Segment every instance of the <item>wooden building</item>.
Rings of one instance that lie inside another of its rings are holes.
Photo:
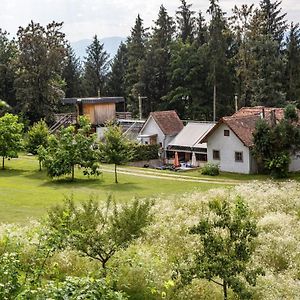
[[[76,110],[77,116],[83,115],[89,117],[91,124],[95,126],[99,126],[104,124],[109,121],[116,119],[117,106],[123,106],[120,110],[124,111],[124,103],[125,101],[123,97],[103,97],[99,98],[65,98],[61,101],[66,105],[68,104],[76,106]]]

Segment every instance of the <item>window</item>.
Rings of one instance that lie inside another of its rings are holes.
[[[243,162],[243,152],[235,152],[235,161],[238,162]]]
[[[145,141],[145,145],[148,145],[148,141]]]
[[[213,150],[213,159],[216,160],[220,160],[220,151],[218,150]]]
[[[224,136],[230,136],[230,131],[228,130],[224,130]]]

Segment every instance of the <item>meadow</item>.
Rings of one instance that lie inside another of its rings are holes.
[[[45,171],[38,171],[38,162],[35,157],[23,155],[17,159],[13,159],[6,161],[6,170],[0,170],[0,223],[26,222],[29,217],[35,219],[42,216],[46,213],[48,208],[62,202],[64,198],[72,196],[75,202],[86,200],[92,196],[100,201],[105,200],[111,193],[117,202],[128,201],[135,197],[144,198],[181,194],[185,192],[201,191],[205,191],[218,186],[222,186],[222,184],[216,185],[212,183],[183,182],[170,180],[162,180],[158,178],[147,178],[123,174],[119,174],[119,184],[114,184],[114,177],[113,173],[105,171],[98,177],[86,178],[80,170],[76,170],[75,181],[71,182],[67,177],[53,180],[46,175]],[[199,171],[188,175],[189,176],[199,176]]]

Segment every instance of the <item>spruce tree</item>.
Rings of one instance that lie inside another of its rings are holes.
[[[161,100],[167,93],[169,88],[168,79],[168,73],[170,62],[170,47],[175,30],[175,25],[172,18],[168,14],[164,6],[161,6],[159,12],[157,20],[155,21],[155,25],[153,29],[153,33],[149,42],[148,43],[148,50],[145,61],[141,64],[141,82],[143,82],[145,88],[144,91],[147,98],[144,102],[144,110],[146,116],[152,111],[162,109],[163,107]]]
[[[232,100],[234,95],[233,76],[233,67],[231,64],[230,60],[233,55],[230,50],[232,46],[232,35],[223,12],[218,4],[218,0],[210,0],[210,5],[208,12],[211,16],[211,20],[209,26],[209,37],[208,46],[210,65],[210,70],[209,79],[212,90],[212,98],[213,118],[214,122],[218,117],[232,112],[233,106]]]
[[[194,16],[195,12],[191,10],[191,4],[187,4],[186,0],[181,0],[181,5],[176,12],[176,18],[179,32],[178,33],[178,37],[184,42],[182,43],[191,42],[194,40],[195,28],[195,18]]]
[[[87,56],[84,63],[84,80],[85,94],[88,96],[94,96],[101,95],[105,94],[106,82],[106,77],[108,72],[109,64],[109,56],[105,50],[103,49],[104,45],[100,43],[99,38],[95,35],[91,44],[87,48]]]
[[[62,76],[65,81],[65,96],[68,97],[75,97],[82,96],[81,85],[81,67],[79,59],[76,56],[73,49],[72,49],[70,45],[68,45],[67,50],[67,56],[66,60],[67,60],[65,68],[64,68]]]
[[[286,73],[286,77],[287,85],[286,83],[287,91],[286,89],[287,95],[287,101],[295,101],[300,102],[300,31],[299,24],[294,25],[293,22],[290,27],[290,31],[287,40],[286,52],[287,60]]]
[[[196,26],[195,37],[195,41],[199,47],[202,46],[208,42],[208,28],[204,18],[202,12],[200,11],[196,20]]]
[[[111,64],[111,70],[108,76],[108,94],[111,96],[125,96],[125,82],[126,72],[128,64],[127,55],[127,48],[126,44],[122,43],[121,43],[118,49],[118,51]]]
[[[143,21],[139,15],[138,15],[136,19],[135,24],[131,31],[131,34],[127,42],[128,54],[127,52],[128,65],[125,79],[128,110],[132,112],[135,116],[138,112],[138,95],[142,95],[144,91],[144,86],[140,79],[140,68],[141,64],[144,60],[146,55],[146,48],[145,46],[147,38],[146,30],[143,25]]]

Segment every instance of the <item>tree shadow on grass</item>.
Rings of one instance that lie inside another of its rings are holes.
[[[25,170],[19,169],[14,169],[7,168],[3,169],[0,169],[0,177],[11,177],[23,175],[25,173],[29,171]]]
[[[67,178],[51,179],[49,177],[45,177],[49,179],[45,182],[41,183],[41,186],[55,187],[60,188],[67,188],[65,187],[72,188],[80,188],[84,187],[86,188],[101,187],[101,183],[103,183],[103,179],[101,178],[76,178],[72,181],[71,178]]]

